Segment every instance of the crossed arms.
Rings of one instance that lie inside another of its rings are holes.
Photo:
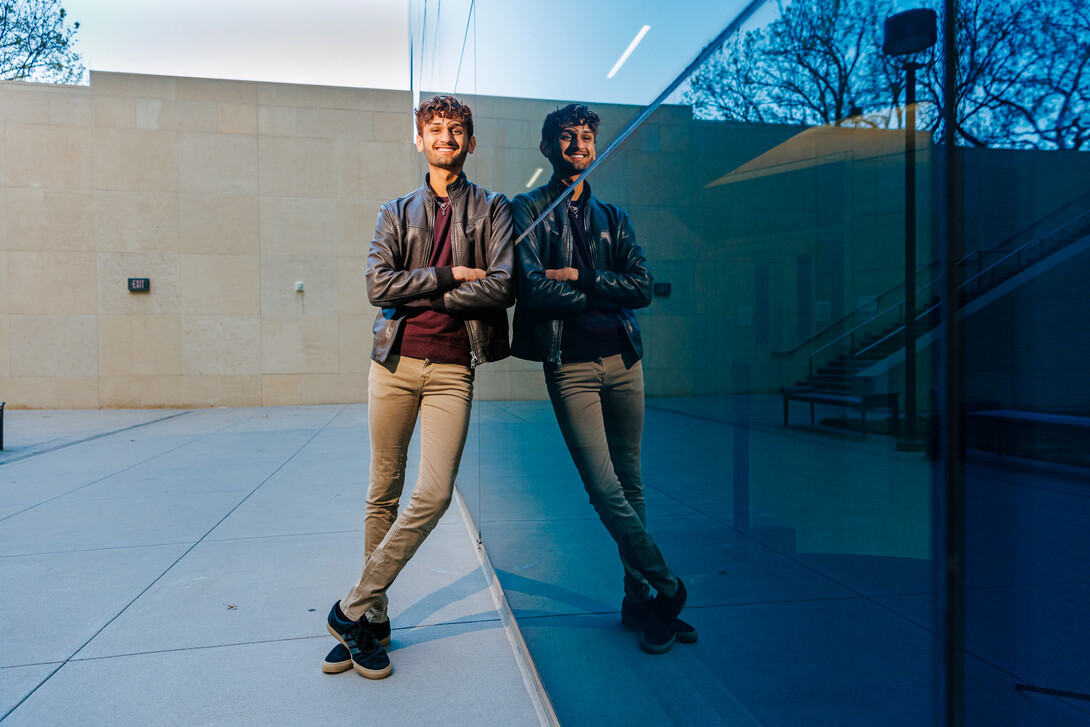
[[[509,202],[498,194],[484,215],[471,221],[463,233],[460,226],[452,226],[451,232],[455,261],[462,264],[447,268],[430,266],[425,256],[431,248],[431,230],[405,223],[385,204],[381,209],[367,261],[366,280],[369,302],[381,308],[420,307],[449,312],[464,312],[492,308],[508,308],[514,301],[512,222]]]

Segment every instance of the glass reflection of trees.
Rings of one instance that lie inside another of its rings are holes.
[[[769,24],[734,36],[692,79],[685,97],[699,117],[756,123],[862,125],[880,128],[903,128],[904,75],[899,61],[881,53],[883,20],[898,11],[896,0],[780,0],[780,16]],[[1090,5],[1082,0],[966,0],[958,3],[959,103],[956,132],[958,143],[973,146],[1076,150],[1090,148]],[[928,68],[919,78],[920,126],[942,138],[942,64],[934,62],[941,52],[941,43],[914,59]],[[919,3],[941,11],[940,2]]]

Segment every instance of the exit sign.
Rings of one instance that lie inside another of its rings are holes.
[[[150,292],[150,278],[128,278],[128,290],[131,292]]]

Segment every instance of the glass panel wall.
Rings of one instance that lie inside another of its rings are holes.
[[[544,117],[571,102],[586,104],[600,117],[587,195],[625,211],[653,281],[653,301],[618,298],[606,279],[570,281],[589,309],[621,323],[605,339],[620,342],[624,373],[642,372],[643,410],[618,403],[610,384],[595,387],[610,471],[598,477],[586,467],[589,435],[574,433],[569,405],[545,384],[569,363],[600,365],[599,381],[613,380],[593,351],[555,367],[517,357],[478,368],[473,430],[458,485],[559,719],[563,724],[1085,724],[1089,586],[1085,575],[1090,396],[1080,283],[1090,272],[1090,167],[1085,160],[1086,79],[1074,65],[1090,37],[1085,9],[1073,2],[1037,7],[973,0],[956,4],[958,52],[944,44],[945,8],[880,0],[767,2],[578,3],[415,2],[411,4],[414,88],[420,98],[451,92],[473,107],[478,147],[465,168],[471,180],[514,199],[551,182],[554,163],[540,150]],[[625,583],[616,515],[594,492],[609,479],[633,505],[641,482],[647,532],[689,595],[680,617],[699,632],[660,655],[642,651],[643,630],[622,624]],[[518,243],[563,244],[548,226],[570,215],[565,198]],[[518,315],[559,321],[575,331],[587,321],[533,308],[524,279]],[[588,250],[615,245],[616,229],[586,220]],[[954,115],[943,74],[954,59],[962,81]],[[636,275],[626,259],[595,258],[611,273]],[[1007,59],[983,70],[977,59],[985,46]],[[642,430],[638,459],[619,440]],[[624,321],[637,320],[640,351]],[[538,193],[552,202],[561,187]],[[519,355],[547,358],[531,346]]]
[[[964,0],[957,5],[961,97],[956,112],[956,153],[950,177],[959,185],[961,207],[951,211],[962,230],[951,271],[955,275],[960,328],[951,334],[963,358],[963,379],[954,382],[964,436],[961,449],[963,578],[958,606],[963,626],[963,704],[967,724],[1090,724],[1090,681],[1087,677],[1090,630],[1084,607],[1090,600],[1086,519],[1089,514],[1090,374],[1084,335],[1079,335],[1089,307],[1082,288],[1090,271],[1090,168],[1085,120],[1090,117],[1090,80],[1085,70],[1090,54],[1090,10],[1085,3],[975,3]]]

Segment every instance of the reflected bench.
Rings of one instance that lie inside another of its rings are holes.
[[[876,393],[856,395],[841,394],[819,391],[809,386],[782,387],[784,420],[785,428],[789,426],[789,401],[800,401],[810,403],[811,424],[815,424],[815,404],[822,404],[850,408],[860,411],[862,419],[861,431],[864,439],[866,438],[866,422],[867,412],[877,409],[889,409],[892,414],[890,430],[893,436],[897,437],[899,433],[898,414],[898,393]]]
[[[1076,441],[1090,442],[1090,418],[1077,416],[1026,411],[1013,409],[991,409],[966,412],[966,417],[979,423],[989,425],[988,429],[994,433],[995,453],[1002,456],[1006,450],[1013,430],[1024,429],[1044,430],[1060,434],[1072,434],[1076,436]],[[988,437],[983,436],[984,442],[990,441]]]

